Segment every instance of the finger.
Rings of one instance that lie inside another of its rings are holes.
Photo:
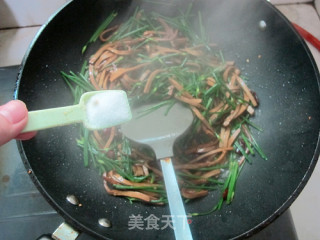
[[[6,143],[20,134],[20,133],[27,123],[28,117],[28,112],[26,106],[22,101],[17,100],[13,100],[4,105],[0,106],[0,145],[2,145]]]
[[[20,140],[26,140],[30,139],[36,135],[37,133],[37,131],[32,131],[34,132],[30,132],[22,133],[15,137],[15,139]]]

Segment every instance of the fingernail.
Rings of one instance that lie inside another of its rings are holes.
[[[17,123],[24,119],[26,117],[27,113],[26,105],[21,101],[17,100],[13,100],[1,106],[0,109],[0,114],[6,118],[7,120],[13,124]]]

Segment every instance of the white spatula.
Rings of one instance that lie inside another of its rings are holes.
[[[193,121],[193,115],[190,109],[177,102],[168,112],[168,106],[164,106],[150,111],[146,114],[143,114],[150,109],[153,105],[143,106],[133,110],[133,119],[121,126],[122,133],[130,139],[140,143],[148,145],[153,148],[157,159],[160,159],[170,210],[173,222],[174,232],[176,240],[191,240],[192,236],[187,219],[187,218],[177,182],[175,172],[172,164],[173,148],[174,143],[178,137],[182,135],[190,126]]]

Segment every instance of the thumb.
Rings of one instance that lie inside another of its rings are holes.
[[[0,146],[6,143],[12,139],[17,137],[19,134],[23,129],[27,123],[28,119],[28,111],[25,104],[22,101],[18,100],[12,100],[4,105],[0,106]]]

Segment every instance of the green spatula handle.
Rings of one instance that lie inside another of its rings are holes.
[[[28,122],[26,126],[22,132],[27,132],[45,129],[60,126],[62,126],[74,123],[82,122],[84,118],[84,107],[80,105],[73,105],[71,106],[61,107],[35,111],[30,111],[28,114]]]

